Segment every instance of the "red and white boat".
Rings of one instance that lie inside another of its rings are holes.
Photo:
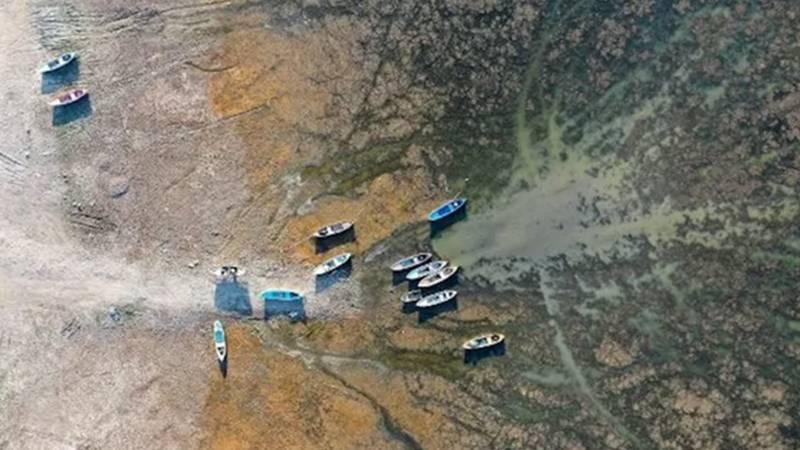
[[[69,91],[68,91],[50,101],[50,105],[54,107],[65,106],[76,102],[84,97],[88,95],[88,91],[84,89],[74,89]]]

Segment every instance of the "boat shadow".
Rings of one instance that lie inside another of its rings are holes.
[[[506,354],[506,344],[505,341],[492,347],[474,350],[464,350],[464,363],[466,364],[477,365],[482,360],[489,358],[502,356]]]
[[[353,269],[352,259],[332,272],[315,278],[315,293],[320,293],[328,289],[334,285],[349,278],[351,276]]]
[[[41,94],[50,94],[73,84],[80,77],[80,59],[77,59],[64,67],[56,71],[42,74],[41,81]]]
[[[437,236],[445,229],[449,227],[455,223],[466,219],[468,215],[467,211],[468,205],[464,205],[461,209],[451,215],[444,218],[435,222],[430,222],[430,238],[433,238]]]
[[[420,323],[424,323],[431,320],[436,317],[447,312],[454,311],[458,309],[458,297],[454,298],[454,299],[442,304],[426,308],[417,308],[418,313],[419,311],[418,322]]]
[[[392,286],[396,286],[401,284],[407,281],[406,277],[410,270],[405,270],[407,271],[397,272],[392,271]]]
[[[318,254],[323,253],[331,249],[351,242],[355,242],[357,238],[354,225],[349,229],[343,233],[328,237],[320,238],[313,237],[315,245],[315,252]]]
[[[74,103],[68,105],[55,107],[53,108],[52,123],[53,126],[62,126],[83,118],[91,116],[93,111],[92,110],[91,95],[87,93],[87,95]]]
[[[402,303],[401,310],[402,314],[412,314],[416,312],[417,312],[417,310],[416,303]]]
[[[225,359],[222,361],[217,360],[218,362],[219,369],[224,379],[225,378],[227,377],[228,367],[228,356],[226,355]],[[230,351],[228,348],[228,352]]]
[[[272,318],[284,316],[289,318],[292,322],[305,321],[306,317],[305,307],[303,298],[289,301],[264,301],[264,320],[268,320]]]
[[[225,280],[216,283],[214,295],[214,303],[217,310],[227,312],[233,312],[244,316],[248,316],[252,315],[252,306],[250,297],[248,284],[239,281]]]

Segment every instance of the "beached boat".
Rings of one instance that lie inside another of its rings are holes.
[[[411,290],[402,296],[401,299],[402,303],[407,304],[412,304],[417,302],[422,299],[422,292],[419,288],[414,290]]]
[[[419,283],[418,287],[422,289],[430,288],[437,285],[442,283],[453,277],[457,272],[459,270],[459,266],[450,266],[445,268],[422,279]]]
[[[417,268],[408,273],[406,277],[407,280],[412,281],[418,280],[424,278],[445,268],[449,263],[445,261],[435,261]]]
[[[319,239],[323,239],[344,233],[352,228],[353,224],[349,222],[340,222],[324,226],[316,231],[313,236]]]
[[[320,276],[328,274],[336,270],[346,264],[351,259],[352,255],[351,253],[343,253],[327,260],[318,266],[314,269],[314,273],[316,276]]]
[[[50,103],[51,106],[56,107],[65,106],[74,103],[88,95],[88,91],[84,89],[73,89],[51,100]]]
[[[491,333],[474,337],[466,342],[462,346],[464,350],[477,350],[491,347],[498,345],[504,341],[504,335],[496,333]]]
[[[263,300],[269,302],[289,302],[300,301],[303,299],[303,295],[297,292],[289,290],[265,290],[259,295]]]
[[[68,52],[70,53],[65,53],[49,61],[39,69],[42,74],[55,71],[60,69],[64,67],[72,62],[77,59],[77,53],[73,52]]]
[[[456,297],[458,291],[452,290],[445,290],[432,295],[426,296],[419,300],[416,304],[417,308],[427,308],[443,304],[450,301]]]
[[[391,269],[394,272],[401,272],[415,268],[427,262],[431,259],[433,255],[428,252],[423,252],[402,259],[392,264]]]
[[[223,326],[221,322],[218,320],[214,322],[214,345],[217,357],[220,363],[224,362],[227,356],[226,338]]]
[[[431,222],[436,222],[446,218],[457,212],[463,208],[467,204],[467,199],[463,198],[458,198],[449,201],[443,204],[434,210],[429,214],[428,219]]]

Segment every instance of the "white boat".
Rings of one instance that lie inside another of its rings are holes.
[[[325,275],[334,271],[341,267],[345,264],[351,259],[352,255],[351,253],[343,253],[327,260],[321,264],[317,266],[314,270],[314,274],[317,276]]]
[[[218,320],[214,322],[214,344],[217,357],[220,363],[224,362],[227,356],[226,339],[224,329],[222,323]]]
[[[419,282],[418,287],[422,289],[429,288],[433,287],[446,281],[451,278],[456,274],[459,269],[459,266],[450,266],[443,269],[424,278]]]
[[[353,224],[350,222],[340,222],[324,226],[316,231],[313,236],[319,239],[327,238],[333,236],[341,234],[352,228]]]
[[[77,53],[73,52],[69,52],[61,55],[49,61],[38,70],[42,74],[55,71],[69,64],[77,59]]]
[[[402,304],[412,304],[418,302],[422,297],[422,292],[419,288],[408,292],[401,297]]]
[[[88,95],[88,91],[84,89],[73,89],[55,98],[50,101],[50,106],[57,107],[61,106],[65,106],[76,102],[84,97]]]
[[[458,291],[452,290],[445,290],[432,295],[426,296],[420,300],[416,303],[417,308],[426,308],[436,306],[450,301],[456,297]]]
[[[407,281],[413,281],[418,280],[424,278],[445,268],[449,263],[445,261],[435,261],[422,266],[417,268],[408,273],[406,277]]]
[[[427,252],[423,252],[402,259],[396,262],[390,267],[393,272],[401,272],[415,268],[427,262],[431,259],[433,255]]]
[[[477,350],[487,348],[498,345],[504,341],[505,337],[503,334],[495,333],[491,333],[474,337],[466,342],[462,346],[464,350]]]

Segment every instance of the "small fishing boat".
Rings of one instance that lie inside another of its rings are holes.
[[[447,266],[449,262],[443,261],[435,261],[417,268],[408,273],[406,277],[407,281],[413,281],[421,279],[426,277],[441,270]]]
[[[300,301],[303,299],[303,295],[297,292],[289,290],[264,290],[260,295],[261,299],[267,302],[289,302]]]
[[[477,350],[492,347],[501,344],[505,338],[503,334],[494,333],[490,333],[474,337],[463,344],[463,349],[468,351],[471,350]]]
[[[428,219],[430,222],[434,222],[439,221],[459,211],[465,206],[467,202],[467,198],[458,198],[449,201],[443,204],[434,210],[429,214]]]
[[[73,89],[51,100],[50,103],[51,106],[56,107],[65,106],[74,103],[88,95],[88,91],[84,89]]]
[[[449,266],[437,272],[427,276],[420,281],[418,287],[422,289],[429,288],[433,287],[446,281],[455,275],[459,269],[459,266]]]
[[[65,53],[49,61],[39,69],[41,74],[52,72],[62,68],[77,59],[77,53],[73,52],[68,52],[70,53]]]
[[[343,253],[327,260],[318,266],[314,269],[314,273],[316,276],[320,276],[328,274],[336,270],[346,264],[351,259],[352,255],[351,253]]]
[[[412,304],[418,302],[422,297],[422,292],[419,288],[414,290],[411,290],[402,296],[401,300],[403,304]]]
[[[313,236],[318,239],[322,239],[341,234],[351,229],[353,225],[351,222],[340,222],[324,226],[316,231]]]
[[[214,344],[217,357],[220,363],[224,363],[227,356],[226,338],[223,326],[221,322],[218,320],[214,322]]]
[[[456,297],[458,291],[452,290],[445,290],[432,295],[426,296],[419,300],[416,304],[417,308],[427,308],[443,304],[450,301]]]
[[[401,272],[412,269],[421,265],[429,261],[433,257],[432,253],[427,252],[423,252],[402,259],[396,262],[390,267],[393,272]]]

